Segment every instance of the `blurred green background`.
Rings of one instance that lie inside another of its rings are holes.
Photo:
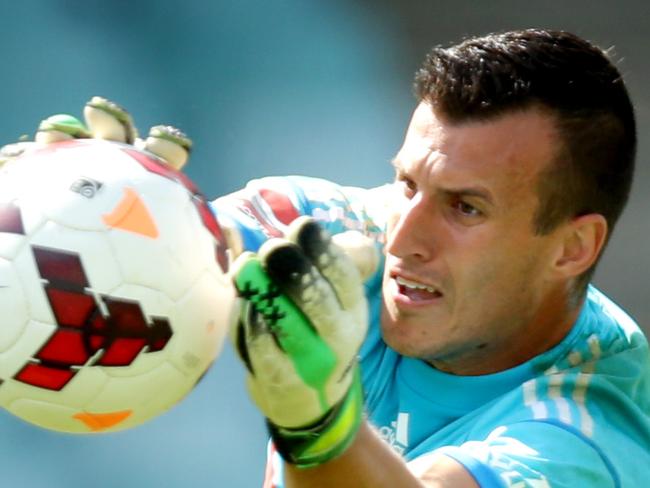
[[[644,325],[650,325],[650,304],[647,275],[650,271],[650,191],[649,143],[650,107],[649,80],[650,3],[645,0],[630,1],[592,0],[529,2],[516,1],[314,0],[83,0],[23,0],[19,2],[2,1],[0,12],[2,70],[0,102],[5,114],[0,120],[0,141],[9,142],[26,133],[31,135],[41,118],[61,111],[79,115],[86,100],[99,93],[129,108],[143,132],[152,124],[169,123],[182,127],[196,142],[188,173],[210,197],[236,190],[251,178],[274,174],[304,174],[326,177],[347,184],[373,186],[392,177],[388,162],[398,149],[414,103],[410,79],[427,50],[435,44],[447,44],[464,36],[514,28],[541,27],[570,30],[605,47],[613,47],[636,105],[640,140],[637,178],[630,203],[597,274],[596,282]],[[211,371],[187,399],[167,414],[133,431],[102,436],[80,437],[45,432],[0,412],[0,486],[61,488],[96,487],[257,487],[263,478],[265,439],[264,425],[245,395],[242,371],[227,347]]]

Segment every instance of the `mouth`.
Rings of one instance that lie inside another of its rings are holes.
[[[443,293],[439,289],[432,285],[405,278],[399,275],[392,275],[391,280],[393,287],[393,295],[395,300],[407,305],[426,305],[438,300],[443,297]]]

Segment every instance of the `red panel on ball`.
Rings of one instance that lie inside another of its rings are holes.
[[[92,353],[93,353],[105,346],[106,339],[105,337],[98,335],[91,335],[89,338],[89,343]]]
[[[105,352],[99,360],[97,364],[104,366],[126,366],[130,365],[147,343],[144,338],[117,338],[108,347]]]
[[[15,379],[24,383],[34,386],[57,391],[62,389],[77,372],[67,369],[60,369],[33,363],[28,363],[15,377]]]
[[[42,361],[60,363],[64,365],[82,365],[90,358],[84,343],[82,333],[72,330],[58,329],[51,337],[38,353],[36,357]]]
[[[113,334],[119,337],[146,337],[149,332],[149,327],[139,304],[134,301],[124,300],[107,296],[101,297],[108,308],[109,313],[108,322]]]
[[[95,312],[89,320],[87,324],[88,330],[92,332],[92,333],[96,333],[101,334],[108,330],[108,324],[105,318],[96,310]]]
[[[58,289],[48,285],[46,289],[47,296],[58,325],[79,328],[83,327],[86,322],[96,311],[96,305],[94,300],[91,296],[80,293]]]
[[[48,280],[53,284],[64,284],[71,287],[78,288],[88,287],[89,285],[86,277],[78,254],[59,250],[55,250],[38,246],[31,246],[40,275],[44,279]]]
[[[153,325],[151,329],[148,345],[149,345],[148,352],[154,352],[162,350],[166,345],[173,334],[168,321],[162,318],[153,318]]]

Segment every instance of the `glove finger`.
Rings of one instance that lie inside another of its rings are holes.
[[[280,239],[274,239],[260,248],[260,257],[263,261],[265,269],[271,279],[292,301],[304,314],[320,336],[324,338],[328,344],[336,344],[336,350],[339,355],[347,356],[350,349],[356,346],[355,342],[344,341],[341,336],[347,334],[346,322],[350,319],[344,316],[344,311],[340,301],[330,284],[297,245],[288,241]]]
[[[296,427],[306,425],[323,414],[328,409],[319,402],[319,391],[306,385],[296,370],[293,361],[278,347],[276,342],[270,334],[262,334],[257,336],[248,344],[249,354],[255,373],[248,376],[247,387],[254,401],[268,418],[272,420],[275,424],[287,427]]]
[[[259,355],[254,355],[259,349],[259,343],[269,344],[263,347],[268,350],[268,354],[276,356],[279,355],[286,356],[279,343],[275,332],[269,328],[267,323],[263,316],[259,313],[258,308],[246,300],[240,300],[240,307],[239,320],[231,332],[231,340],[235,348],[240,359],[245,365],[248,371],[251,375],[256,376],[261,372],[263,375],[265,367],[259,365]]]
[[[253,400],[264,414],[279,426],[294,427],[304,425],[321,414],[316,391],[305,386],[295,369],[292,361],[279,346],[275,337],[259,322],[257,317],[249,315],[256,313],[251,305],[246,303],[242,310],[242,318],[236,326],[232,339],[238,354],[248,371],[247,386]]]
[[[90,133],[83,123],[74,117],[66,114],[59,114],[48,117],[40,123],[35,136],[35,142],[41,144],[47,144],[66,140],[91,137]]]
[[[365,319],[360,322],[352,320],[350,314],[343,310],[332,287],[297,245],[283,239],[274,239],[265,243],[260,250],[260,258],[269,277],[286,296],[297,306],[325,344],[327,344],[335,358],[335,362],[330,368],[329,363],[320,363],[318,351],[310,352],[309,361],[315,361],[316,374],[320,374],[319,393],[321,397],[321,413],[334,403],[338,402],[348,389],[352,377],[348,373],[354,364],[357,351],[365,335],[366,325]]]
[[[334,244],[342,249],[345,254],[352,260],[359,271],[363,281],[367,280],[378,270],[380,254],[378,248],[378,243],[374,240],[358,231],[348,231],[332,235],[331,239]]]
[[[289,230],[289,239],[297,244],[302,251],[318,269],[322,275],[331,285],[342,306],[345,310],[351,310],[364,300],[361,274],[356,265],[349,256],[345,254],[341,248],[334,244],[330,236],[315,220],[308,218],[301,218],[292,223]]]
[[[248,370],[247,386],[252,398],[261,410],[274,424],[292,428],[303,426],[322,416],[329,407],[325,400],[322,386],[318,381],[315,388],[313,381],[306,383],[297,368],[296,362],[285,351],[280,343],[277,329],[271,328],[257,307],[247,300],[241,300],[242,306],[239,323],[232,332],[231,337],[240,358]],[[241,295],[249,296],[252,294],[252,286],[239,289]],[[242,267],[242,261],[238,261],[234,266]]]
[[[86,104],[83,111],[86,122],[94,138],[109,140],[130,144],[134,143],[138,135],[131,116],[124,108],[114,102],[102,97],[94,96]]]
[[[148,136],[144,142],[144,148],[160,157],[177,170],[181,170],[188,161],[192,146],[192,141],[186,134],[177,128],[169,125],[159,125],[151,128]]]
[[[289,357],[297,374],[305,384],[317,391],[322,405],[326,404],[324,389],[327,379],[336,366],[337,361],[336,356],[330,347],[318,334],[308,318],[280,289],[271,279],[263,268],[259,258],[251,253],[244,253],[233,263],[233,277],[238,294],[251,308],[242,318],[248,327],[245,331],[251,338],[248,342],[248,351],[253,370],[257,369],[250,345],[261,337],[268,342],[267,337],[271,337],[278,348]]]

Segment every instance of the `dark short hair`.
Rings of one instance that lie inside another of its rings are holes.
[[[538,183],[539,206],[533,220],[535,231],[540,234],[548,233],[568,219],[591,213],[603,214],[611,233],[628,199],[633,177],[636,148],[636,132],[633,108],[620,72],[602,49],[569,32],[528,29],[466,39],[459,44],[447,48],[435,47],[428,55],[415,77],[415,89],[417,97],[432,104],[434,110],[453,123],[477,120],[487,120],[509,112],[537,107],[550,113],[554,118],[560,143],[555,161],[541,173]],[[584,291],[593,271],[593,267],[580,279],[580,290]]]

